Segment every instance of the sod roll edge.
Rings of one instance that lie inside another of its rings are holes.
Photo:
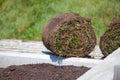
[[[109,28],[103,35],[100,40],[100,45],[99,43],[100,47],[100,48],[102,52],[105,57],[107,56],[118,48],[120,47],[120,18],[116,18],[118,19],[115,19],[110,23]]]
[[[46,48],[53,52],[55,54],[59,56],[66,57],[74,57],[72,56],[79,57],[84,57],[90,53],[94,48],[96,44],[96,38],[95,33],[92,27],[91,26],[91,19],[87,18],[85,18],[78,15],[80,14],[74,13],[65,13],[58,15],[48,21],[44,27],[42,35],[42,40]]]

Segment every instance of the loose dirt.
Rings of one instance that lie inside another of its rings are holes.
[[[4,68],[0,68],[0,80],[76,80],[76,79],[90,69],[86,67],[82,67],[68,66],[56,66],[49,64],[30,64],[28,65],[12,66],[8,66],[10,67],[3,69]]]

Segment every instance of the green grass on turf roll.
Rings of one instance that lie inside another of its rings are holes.
[[[102,53],[103,53],[105,57],[111,53],[119,47],[120,47],[120,18],[118,18],[114,20],[110,23],[109,28],[104,34],[101,38],[100,43],[100,47],[102,51]]]
[[[74,56],[83,57],[89,54],[94,48],[96,44],[96,39],[95,32],[94,32],[92,27],[91,26],[91,21],[90,19],[79,16],[79,14],[75,13],[63,13],[65,14],[61,14],[49,20],[46,24],[43,31],[42,38],[43,42],[47,49],[51,50],[54,53],[59,56],[64,56],[69,57]]]

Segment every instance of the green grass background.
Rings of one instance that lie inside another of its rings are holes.
[[[114,19],[120,17],[120,0],[0,0],[0,39],[14,39],[33,40],[41,40],[42,30],[47,20],[48,20],[58,14],[68,12],[74,12],[78,13],[82,16],[87,17],[92,19],[92,25],[96,33],[97,37],[97,41],[99,42],[100,36],[106,31],[108,27],[106,26]]]

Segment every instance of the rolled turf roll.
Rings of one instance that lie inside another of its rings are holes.
[[[120,18],[118,18],[114,20],[110,23],[109,28],[103,35],[100,40],[100,47],[102,52],[105,57],[111,53],[119,47],[120,47]]]
[[[42,38],[43,42],[47,49],[51,50],[54,53],[59,56],[64,57],[70,57],[74,56],[83,57],[89,54],[94,48],[96,44],[96,39],[95,32],[94,32],[92,27],[91,26],[91,20],[83,17],[80,17],[79,14],[75,13],[63,13],[65,14],[61,14],[49,20],[46,24],[43,30]]]

